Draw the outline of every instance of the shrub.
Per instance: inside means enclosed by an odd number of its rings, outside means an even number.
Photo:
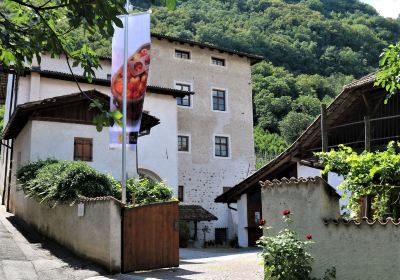
[[[148,178],[136,179],[132,178],[127,180],[127,203],[135,205],[144,205],[157,202],[170,201],[172,197],[173,191],[166,183],[161,181],[157,182],[152,180]],[[134,195],[135,201],[132,201],[132,195]]]
[[[23,188],[26,195],[30,197],[36,197],[42,201],[46,201],[53,205],[59,203],[73,203],[81,196],[90,197],[109,196],[114,195],[117,183],[112,177],[98,172],[86,163],[78,161],[59,161],[51,164],[44,165],[36,171],[36,176],[23,184]],[[34,170],[33,168],[28,170]]]
[[[400,149],[400,143],[390,142],[384,151],[367,152],[365,151],[360,154],[357,153],[350,148],[343,145],[339,145],[338,149],[323,153],[315,154],[321,159],[322,163],[325,167],[323,173],[334,172],[344,177],[344,181],[339,187],[345,190],[345,194],[351,194],[348,204],[353,216],[360,211],[360,199],[367,195],[373,195],[373,201],[372,208],[375,218],[380,218],[386,215],[390,215],[396,219],[400,217],[400,155],[398,152]]]
[[[179,221],[179,245],[181,248],[185,248],[188,246],[188,242],[190,238],[190,230],[188,225],[187,222],[183,221]]]
[[[40,160],[33,162],[31,162],[25,165],[18,169],[16,175],[18,183],[20,183],[23,189],[27,182],[33,179],[37,176],[37,173],[42,167],[58,162],[58,160],[50,158],[49,158],[45,160]]]
[[[286,223],[286,227],[279,232],[276,236],[262,236],[257,243],[263,250],[261,254],[264,261],[264,279],[277,280],[316,280],[316,278],[312,278],[311,276],[313,257],[307,252],[307,248],[313,243],[311,234],[307,234],[302,241],[295,230],[290,229],[291,217],[290,219],[291,214],[289,210],[283,210],[283,221]],[[335,267],[327,270],[323,278],[325,280],[336,278],[336,272]],[[267,226],[266,231],[271,230]]]

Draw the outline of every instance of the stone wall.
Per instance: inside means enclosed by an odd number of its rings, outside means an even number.
[[[17,207],[15,209],[15,216],[34,228],[45,236],[54,240],[72,251],[79,256],[90,260],[101,265],[111,272],[120,272],[121,268],[121,207],[119,202],[112,198],[104,198],[99,200],[93,199],[89,199],[84,202],[84,211],[83,216],[78,216],[78,205],[58,205],[52,208],[45,204],[40,204],[33,199],[26,198],[22,191],[16,191],[16,198]]]
[[[308,233],[312,234],[314,243],[310,251],[315,260],[313,266],[313,276],[321,277],[326,269],[335,267],[337,271],[337,279],[341,280],[398,279],[400,268],[398,264],[400,257],[400,228],[391,219],[383,223],[378,221],[365,221],[357,222],[340,219],[339,198],[334,189],[318,176],[313,178],[287,179],[262,182],[262,188],[263,218],[267,221],[267,225],[273,228],[271,233],[277,233],[283,226],[282,219],[282,210],[291,209],[293,221],[292,227],[303,237]]]

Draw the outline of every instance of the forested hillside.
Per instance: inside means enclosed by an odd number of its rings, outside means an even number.
[[[265,56],[266,61],[253,67],[253,85],[255,132],[256,152],[260,156],[264,153],[268,157],[278,153],[297,138],[319,112],[321,102],[328,103],[339,93],[343,85],[358,77],[373,71],[378,67],[379,55],[384,47],[400,39],[400,20],[389,19],[379,16],[373,8],[356,0],[177,0],[177,8],[172,11],[162,7],[153,8],[152,21],[152,32],[160,33],[194,40]],[[143,5],[143,0],[134,0],[134,5]]]

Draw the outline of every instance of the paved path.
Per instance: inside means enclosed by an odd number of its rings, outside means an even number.
[[[24,232],[21,228],[17,228],[14,222],[13,216],[5,212],[4,207],[0,205],[0,280],[48,280],[52,279],[63,280],[76,280],[85,279],[103,274],[105,272],[100,268],[86,261],[81,260],[75,257],[69,252],[65,250],[60,246],[42,239],[38,235]]]
[[[0,205],[0,280],[108,280],[142,280],[146,279],[179,280],[184,279],[217,280],[227,279],[232,280],[262,280],[262,269],[261,262],[255,250],[231,249],[180,249],[181,258],[180,267],[176,269],[167,269],[129,274],[109,276],[105,271],[89,262],[76,257],[62,247],[31,232],[26,232],[16,224],[12,215],[5,212],[4,207]]]
[[[181,249],[180,254],[181,258],[180,267],[174,270],[168,269],[137,273],[133,275],[144,277],[148,277],[152,279],[175,280],[189,279],[208,280],[263,280],[263,274],[261,260],[258,255],[258,250],[252,249]]]

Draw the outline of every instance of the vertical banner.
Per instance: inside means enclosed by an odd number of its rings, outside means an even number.
[[[131,148],[135,148],[137,138],[140,128],[143,105],[147,84],[150,62],[150,13],[141,13],[128,16],[128,36],[127,51],[128,55],[127,66],[127,110],[126,143]],[[111,88],[110,111],[118,111],[123,112],[124,53],[124,28],[115,27],[114,35],[112,41],[112,69]],[[110,136],[110,148],[117,148],[122,147],[122,127],[115,123],[109,130]]]

